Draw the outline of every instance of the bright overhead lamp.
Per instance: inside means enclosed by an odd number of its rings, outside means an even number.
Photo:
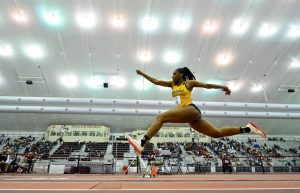
[[[149,62],[152,58],[152,56],[150,52],[148,51],[143,51],[139,53],[138,56],[139,60],[143,62]]]
[[[37,45],[29,45],[25,47],[25,52],[28,57],[32,58],[37,59],[41,58],[44,54],[41,48]]]
[[[190,26],[190,22],[185,19],[181,18],[175,18],[172,23],[172,27],[175,31],[179,32],[183,32],[187,31],[187,30]]]
[[[57,26],[61,25],[63,21],[62,18],[60,11],[56,10],[51,10],[53,11],[45,11],[43,14],[43,18],[44,20],[48,25]]]
[[[109,84],[110,84],[115,87],[120,88],[124,87],[126,84],[126,82],[124,78],[117,76],[112,76],[109,80]]]
[[[262,37],[267,37],[272,35],[276,33],[277,29],[278,28],[274,25],[268,23],[264,23],[260,29],[259,31],[259,35]]]
[[[249,27],[249,22],[243,19],[238,19],[234,21],[232,25],[231,29],[234,34],[242,34],[246,32],[246,31]]]
[[[216,21],[212,20],[209,20],[205,21],[205,22],[202,28],[202,31],[207,34],[211,34],[215,33],[218,29],[219,27],[219,23]]]
[[[111,20],[111,23],[113,27],[120,29],[120,28],[124,28],[126,26],[126,22],[123,16],[121,15],[116,15],[118,16],[114,16]]]
[[[288,31],[288,36],[292,37],[293,38],[299,37],[300,35],[300,26],[295,25],[291,25],[290,28],[289,33]]]
[[[12,17],[16,22],[23,23],[27,23],[28,21],[28,17],[23,10],[17,10],[12,13]]]
[[[158,19],[157,19],[153,17],[145,17],[142,22],[142,28],[146,31],[153,31],[157,30],[159,24]]]
[[[94,27],[96,22],[96,19],[93,13],[81,13],[76,16],[76,20],[79,26],[83,28],[88,29]]]
[[[72,75],[65,75],[67,76],[62,76],[61,79],[62,84],[67,87],[72,88],[76,87],[78,84],[78,80],[76,76]]]
[[[231,62],[233,57],[231,56],[233,55],[227,52],[225,52],[220,54],[216,57],[218,58],[216,59],[218,64],[222,66],[225,66]]]
[[[254,84],[251,89],[252,92],[258,92],[262,90],[263,88],[264,87],[260,84]]]
[[[13,49],[12,49],[11,45],[3,45],[1,46],[0,44],[0,56],[7,57],[9,57],[13,55]]]
[[[296,59],[293,58],[291,63],[290,66],[292,68],[299,68],[300,66],[300,61]]]
[[[177,52],[171,51],[169,51],[165,53],[164,56],[164,60],[166,63],[175,64],[179,62],[181,58],[181,57]]]
[[[88,86],[92,88],[94,88],[102,86],[104,82],[99,76],[93,76],[89,78],[86,80],[87,87]]]

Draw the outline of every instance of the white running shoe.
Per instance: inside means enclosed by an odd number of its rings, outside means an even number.
[[[250,122],[247,124],[247,128],[248,127],[251,129],[250,134],[253,134],[262,136],[264,138],[268,137],[267,136],[265,132],[260,128],[253,123],[254,122]]]
[[[137,154],[141,154],[141,153],[144,149],[141,145],[140,140],[136,140],[132,139],[129,135],[128,137],[128,141],[129,143],[134,149],[137,153]]]

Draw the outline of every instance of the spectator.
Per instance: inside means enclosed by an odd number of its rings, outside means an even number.
[[[34,154],[31,152],[30,152],[26,155],[28,167],[27,169],[27,173],[32,173],[33,171],[33,164]]]

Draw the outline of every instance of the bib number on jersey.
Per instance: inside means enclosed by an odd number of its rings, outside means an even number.
[[[181,100],[180,96],[176,96],[175,98],[175,102],[178,106],[181,102]]]

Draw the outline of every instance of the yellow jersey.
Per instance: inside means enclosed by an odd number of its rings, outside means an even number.
[[[172,86],[172,96],[175,97],[176,103],[178,107],[178,108],[182,108],[187,106],[191,104],[192,104],[192,98],[191,96],[192,92],[186,88],[185,82],[180,85],[179,86],[175,85]]]

